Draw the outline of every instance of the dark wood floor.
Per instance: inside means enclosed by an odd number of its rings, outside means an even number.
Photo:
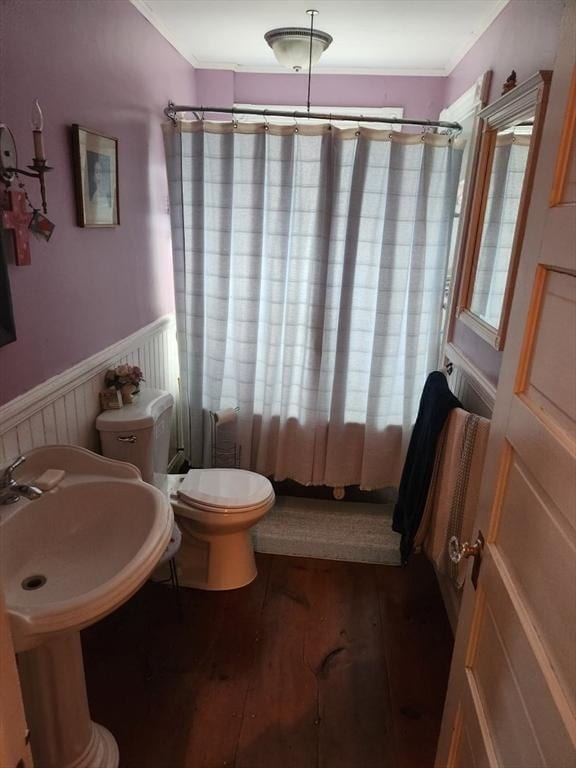
[[[182,589],[182,619],[178,619],[170,589],[150,583],[115,614],[82,633],[92,717],[114,732],[120,747],[122,768],[404,768],[432,768],[448,673],[452,638],[432,570],[424,558],[414,558],[407,568],[259,555],[259,578],[247,588],[219,594]]]

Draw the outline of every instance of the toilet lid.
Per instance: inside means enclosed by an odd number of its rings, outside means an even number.
[[[272,485],[266,477],[249,471],[238,469],[193,469],[188,472],[178,489],[178,495],[183,501],[193,504],[197,502],[215,507],[230,508],[243,508],[256,506],[267,500],[273,491]]]

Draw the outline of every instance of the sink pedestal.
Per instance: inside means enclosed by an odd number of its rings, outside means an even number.
[[[0,576],[13,642],[19,657],[19,673],[36,768],[118,768],[119,758],[117,742],[106,729],[90,720],[79,631],[106,617],[129,599],[142,586],[160,560],[170,540],[174,517],[168,497],[142,480],[138,469],[128,463],[113,461],[76,446],[55,445],[32,450],[22,470],[19,465],[15,477],[17,484],[32,485],[48,470],[62,470],[59,485],[31,500],[24,495],[4,510],[0,518]]]
[[[37,648],[19,654],[19,670],[27,720],[30,729],[32,750],[35,764],[41,768],[118,768],[119,762],[118,746],[112,734],[105,728],[91,721],[86,688],[81,645],[79,631],[74,631],[45,642]]]

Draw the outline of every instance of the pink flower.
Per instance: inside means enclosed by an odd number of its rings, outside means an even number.
[[[108,369],[105,374],[105,385],[119,389],[128,384],[133,385],[137,387],[140,382],[144,380],[143,374],[141,370],[138,366],[133,366],[126,364],[122,364],[113,369]]]

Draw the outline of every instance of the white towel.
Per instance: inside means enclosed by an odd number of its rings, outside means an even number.
[[[445,425],[437,452],[433,476],[423,517],[415,539],[415,546],[422,546],[439,571],[449,576],[458,589],[463,585],[466,569],[466,562],[455,565],[449,560],[447,548],[450,537],[456,535],[461,542],[471,539],[476,514],[480,484],[482,475],[490,421],[458,408],[452,411]]]

